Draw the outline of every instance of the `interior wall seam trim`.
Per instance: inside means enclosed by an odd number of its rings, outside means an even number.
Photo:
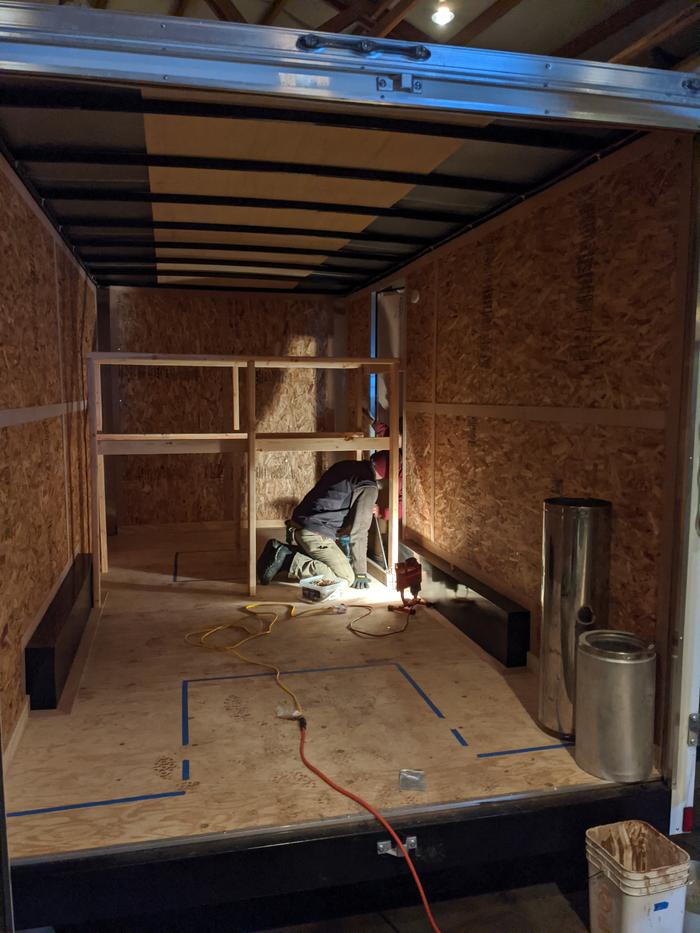
[[[0,410],[0,429],[46,420],[66,414],[70,414],[82,411],[87,408],[87,400],[70,401],[50,405],[26,407]]]
[[[411,412],[461,417],[481,417],[498,419],[566,423],[578,423],[663,430],[666,424],[666,414],[665,410],[594,408],[573,408],[554,406],[525,406],[406,401],[406,409]]]

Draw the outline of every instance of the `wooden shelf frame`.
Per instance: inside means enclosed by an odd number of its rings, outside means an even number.
[[[104,457],[115,455],[230,453],[234,460],[234,476],[240,476],[241,457],[247,453],[248,485],[248,583],[250,595],[256,596],[256,457],[258,452],[280,451],[353,452],[359,460],[365,451],[388,450],[390,455],[389,483],[388,564],[387,583],[391,585],[393,568],[398,561],[399,547],[399,359],[307,357],[268,357],[201,355],[174,355],[94,352],[88,355],[88,401],[91,442],[93,595],[95,606],[101,605],[101,574],[108,572],[108,559]],[[103,366],[204,367],[230,368],[232,383],[232,432],[211,434],[116,434],[103,432],[103,403],[101,389],[101,370]],[[256,404],[256,370],[261,369],[299,369],[356,371],[357,376],[354,403],[356,418],[355,430],[346,432],[268,433],[257,431]],[[363,379],[370,373],[389,373],[389,437],[371,437],[364,432],[362,422]],[[241,431],[240,372],[246,372],[247,431]],[[233,495],[238,534],[237,545],[241,545],[241,506],[240,483],[234,482]]]

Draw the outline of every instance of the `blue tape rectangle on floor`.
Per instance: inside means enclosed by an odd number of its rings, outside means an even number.
[[[486,758],[534,752],[563,748],[573,747],[574,743],[570,742],[565,742],[556,744],[505,750],[478,754],[477,758]]]
[[[464,747],[468,747],[468,743],[459,730],[453,727],[450,731],[455,737],[460,745]]]
[[[393,667],[401,674],[436,716],[441,719],[445,719],[444,714],[430,698],[403,666],[396,662],[381,662],[377,663],[315,668],[295,669],[280,672],[282,676],[290,676],[300,674],[376,669],[384,667]],[[269,677],[273,677],[273,673],[262,672],[249,674],[229,675],[216,675],[209,677],[192,678],[182,681],[181,718],[182,744],[184,748],[189,745],[189,720],[188,697],[189,684],[196,683],[239,680]]]
[[[174,791],[172,792],[166,792],[119,798],[91,801],[81,803],[40,808],[21,811],[16,811],[7,813],[7,817],[19,817],[32,815],[106,806],[120,804],[139,802],[147,800],[151,800],[184,796],[186,791]]]

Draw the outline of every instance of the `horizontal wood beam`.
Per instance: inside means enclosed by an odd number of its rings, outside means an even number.
[[[632,24],[637,20],[658,8],[660,0],[633,0],[629,4],[594,25],[555,50],[552,54],[559,57],[574,58],[584,55],[588,50],[592,49]]]
[[[247,23],[246,19],[241,14],[233,0],[205,0],[207,5],[218,19],[225,22],[236,23]]]
[[[383,371],[400,361],[389,358],[366,358],[344,357],[340,358],[322,357],[266,357],[219,355],[180,355],[104,352],[94,352],[87,355],[89,359],[100,365],[200,367],[222,367],[226,368],[236,365],[246,365],[250,361],[254,361],[257,369],[293,369],[297,368],[316,369],[356,369],[367,366],[368,371],[377,372]]]
[[[366,32],[370,36],[382,38],[390,34],[406,17],[412,8],[416,6],[419,0],[399,0],[395,4],[376,20]]]
[[[373,8],[373,0],[355,0],[339,11],[315,29],[315,31],[338,33],[355,24],[364,16],[369,14]]]
[[[268,8],[259,21],[260,25],[271,25],[276,19],[287,3],[287,0],[273,0],[273,1]]]
[[[661,430],[665,427],[666,417],[664,410],[581,408],[570,408],[550,406],[527,406],[489,405],[461,403],[406,402],[406,410],[410,412],[458,417],[480,417],[493,419],[603,425]]]
[[[608,60],[612,63],[621,64],[632,64],[642,55],[687,28],[691,27],[700,20],[700,3],[695,2],[686,10],[670,17],[646,34],[617,53]]]
[[[518,5],[522,0],[496,0],[455,35],[448,40],[446,44],[467,46],[478,36],[484,32]]]
[[[248,433],[232,433],[228,434],[156,434],[134,435],[97,434],[97,454],[108,456],[117,455],[145,455],[223,453],[247,450]],[[390,445],[390,439],[365,436],[357,434],[327,433],[300,433],[296,434],[255,434],[255,447],[256,451],[314,451],[318,452],[388,450]]]

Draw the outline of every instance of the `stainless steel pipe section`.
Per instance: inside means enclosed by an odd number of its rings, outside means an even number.
[[[539,701],[539,723],[547,731],[560,737],[571,737],[574,731],[574,708],[577,640],[583,632],[607,627],[610,547],[611,502],[596,499],[553,498],[544,502],[543,532],[542,622],[541,635]]]
[[[647,780],[653,771],[653,739],[656,657],[655,646],[629,633],[607,630],[583,633],[578,644],[575,719],[576,737],[575,760],[582,769],[595,776],[617,782],[635,782]]]

